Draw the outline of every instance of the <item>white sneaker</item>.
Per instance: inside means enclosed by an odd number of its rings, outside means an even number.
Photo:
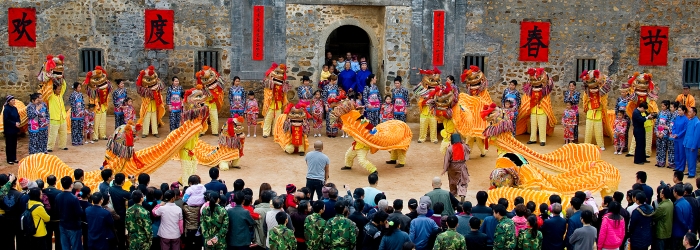
[[[85,145],[89,143],[86,141],[83,143]]]
[[[249,135],[248,133],[246,137],[250,137],[250,133]]]
[[[94,144],[94,141],[89,141],[90,144]]]
[[[599,149],[602,151],[604,151],[607,150],[603,147]]]
[[[252,136],[255,138],[258,136],[256,135]]]

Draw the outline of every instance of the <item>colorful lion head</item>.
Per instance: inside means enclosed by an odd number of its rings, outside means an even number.
[[[227,131],[226,131],[229,137],[235,137],[242,134],[244,130],[244,117],[234,113],[234,117],[228,119],[227,122]]]
[[[103,89],[108,87],[108,83],[107,74],[105,70],[100,66],[96,66],[94,70],[87,73],[83,84],[84,84],[93,89],[100,88],[98,89]]]
[[[205,98],[206,98],[203,91],[202,90],[203,86],[198,84],[195,88],[192,88],[186,91],[184,95],[184,99],[185,107],[188,109],[195,109],[204,106],[205,102]]]
[[[306,106],[300,103],[295,104],[289,103],[283,112],[288,115],[287,116],[287,120],[291,123],[292,126],[301,126],[310,118],[310,114],[306,111]]]
[[[490,189],[493,189],[501,187],[517,187],[520,183],[520,178],[518,174],[518,169],[525,164],[528,164],[527,160],[521,155],[512,153],[506,153],[497,159],[496,164],[496,168],[491,173],[489,178],[490,182]]]
[[[210,67],[211,66],[202,66],[202,70],[198,71],[196,74],[197,80],[197,84],[202,84],[200,85],[205,86],[209,89],[213,89],[217,87],[216,83],[219,79],[220,75],[215,69]]]
[[[451,84],[447,83],[445,87],[438,86],[432,91],[431,96],[433,96],[435,101],[435,105],[437,110],[447,110],[452,108],[456,102],[456,97]]]
[[[628,80],[628,84],[634,89],[635,93],[639,96],[646,96],[654,90],[654,84],[652,78],[652,73],[643,73],[635,72]]]
[[[607,76],[601,74],[599,70],[584,70],[579,77],[580,78],[581,78],[584,84],[584,87],[593,92],[597,91],[606,84],[606,82]]]
[[[466,83],[467,87],[470,89],[479,89],[481,86],[482,82],[485,78],[483,73],[478,66],[471,65],[469,69],[465,69],[463,72],[461,76],[461,81]]]
[[[419,73],[423,75],[423,77],[421,81],[422,87],[428,90],[433,89],[441,84],[441,79],[440,77],[441,71],[436,67],[435,66],[433,70],[426,70],[420,69]]]
[[[54,79],[63,77],[64,67],[64,55],[60,54],[56,56],[49,55],[45,58],[48,60],[44,63],[44,73],[50,78]]]
[[[271,78],[275,84],[279,85],[283,85],[287,78],[287,68],[285,64],[278,64],[273,62],[270,68],[266,71],[265,76]]]
[[[545,71],[544,68],[529,68],[527,71],[529,84],[530,83],[533,87],[533,88],[542,87],[547,84],[547,83],[549,79],[548,75]]]
[[[146,88],[152,88],[158,85],[159,81],[160,81],[157,73],[155,70],[154,66],[149,66],[146,70],[141,70],[136,82],[137,86],[138,86]]]

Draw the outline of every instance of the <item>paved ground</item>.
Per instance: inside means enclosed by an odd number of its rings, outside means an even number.
[[[293,183],[298,187],[305,185],[306,164],[302,156],[285,154],[280,147],[274,143],[271,137],[263,139],[259,128],[257,138],[247,138],[245,146],[245,155],[241,161],[242,169],[225,171],[220,174],[230,188],[235,179],[241,178],[257,193],[259,185],[264,182],[270,183],[278,193],[282,193],[286,184]],[[408,152],[406,167],[398,169],[384,163],[389,157],[389,152],[381,151],[369,156],[369,160],[377,165],[380,178],[378,189],[385,191],[389,200],[400,198],[405,200],[419,197],[431,190],[431,179],[442,172],[443,157],[439,152],[439,145],[431,143],[416,143],[418,124],[409,124],[414,132],[414,140]],[[344,155],[352,142],[352,138],[343,138],[311,137],[309,141],[322,140],[325,146],[324,152],[331,158],[330,177],[329,182],[335,183],[340,187],[347,183],[352,189],[366,186],[368,172],[356,163],[351,171],[340,171],[344,163]],[[648,184],[656,188],[660,180],[672,181],[672,170],[654,167],[655,159],[650,159],[652,163],[641,166],[632,164],[632,158],[617,155],[613,155],[612,145],[602,154],[604,159],[620,169],[622,178],[618,189],[624,192],[635,183],[635,173],[640,170],[647,171],[649,177]],[[70,166],[88,171],[100,168],[103,158],[106,141],[100,141],[94,144],[76,147],[70,146],[68,151],[60,150],[54,153]],[[479,157],[478,150],[473,150],[468,165],[471,176],[467,199],[475,201],[476,191],[488,189],[488,178],[497,156],[496,149],[491,149],[484,158]],[[151,175],[152,185],[177,180],[181,173],[178,161],[170,161]],[[555,134],[548,138],[547,146],[531,145],[535,150],[545,153],[552,151],[563,144],[561,128],[557,128]],[[4,142],[0,147],[1,155],[0,172],[16,173],[17,165],[7,166],[4,158]],[[160,139],[150,136],[137,141],[136,149],[140,149],[157,143]],[[24,137],[19,143],[20,153],[19,158],[26,156],[28,139]],[[200,165],[197,172],[204,180],[208,181],[208,167]],[[217,137],[208,134],[200,138],[211,144],[217,143]],[[113,131],[113,117],[108,117],[108,131]],[[528,135],[517,136],[522,143],[528,140]],[[169,130],[165,127],[160,129],[162,137]],[[611,145],[610,140],[606,137],[606,145]],[[447,188],[446,177],[442,188]],[[598,205],[601,198],[597,195]],[[579,131],[584,132],[583,125]]]

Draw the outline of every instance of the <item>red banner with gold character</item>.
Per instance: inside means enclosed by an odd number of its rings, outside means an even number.
[[[433,47],[432,45],[433,51],[433,66],[444,66],[444,51],[445,39],[444,41],[445,33],[444,35],[445,29],[445,10],[435,10],[433,13]]]
[[[264,35],[265,31],[264,20],[265,16],[264,13],[264,6],[260,5],[256,5],[253,7],[252,34],[252,60],[261,61],[264,59]]]
[[[666,66],[668,58],[669,28],[664,26],[641,26],[640,37],[640,41],[639,64],[646,66]]]
[[[292,139],[291,144],[295,146],[299,146],[303,144],[303,136],[302,127],[300,126],[291,126],[291,131]]]
[[[174,49],[174,10],[147,9],[145,11],[144,46],[147,49]]]
[[[521,22],[519,54],[519,60],[521,61],[548,62],[548,52],[550,41],[550,22]]]
[[[8,8],[8,38],[9,46],[14,47],[36,47],[36,10],[33,8]]]

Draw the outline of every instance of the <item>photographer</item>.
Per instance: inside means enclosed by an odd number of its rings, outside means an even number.
[[[643,113],[646,114],[646,110],[648,109],[648,104],[642,101],[634,111],[632,117],[632,121],[634,129],[633,132],[635,142],[635,146],[634,163],[639,165],[643,165],[644,163],[648,163],[651,161],[646,160],[645,148],[646,144],[646,134],[644,125],[646,121],[654,118],[653,114],[644,116]]]

